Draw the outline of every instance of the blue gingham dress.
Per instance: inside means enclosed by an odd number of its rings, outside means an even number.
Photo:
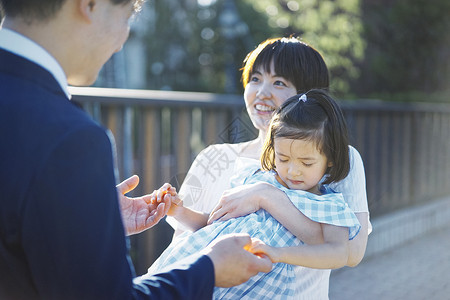
[[[160,271],[166,266],[201,250],[218,237],[230,233],[247,233],[251,236],[258,238],[270,246],[277,247],[297,246],[304,243],[292,234],[265,210],[261,209],[254,213],[222,222],[216,222],[194,232],[185,232],[173,241],[149,269],[148,274],[153,274]],[[268,172],[260,171],[257,163],[239,162],[240,166],[238,173],[232,180],[232,186],[255,183],[261,181],[267,182],[282,190],[299,210],[313,221],[347,227],[349,228],[349,238],[353,239],[360,230],[360,225],[355,215],[347,205],[340,193],[335,193],[325,187],[321,190],[324,194],[319,196],[311,193],[299,190],[290,190],[282,186],[275,178],[275,172]],[[214,299],[295,299],[299,289],[296,285],[296,276],[301,276],[301,271],[304,267],[280,263],[275,263],[271,272],[258,274],[243,284],[229,288],[214,288]]]

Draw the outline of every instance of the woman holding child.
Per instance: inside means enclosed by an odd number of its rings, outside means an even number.
[[[176,230],[175,235],[187,230],[195,231],[216,220],[223,221],[242,216],[264,209],[301,241],[309,245],[325,243],[321,224],[313,221],[297,209],[285,193],[267,182],[257,182],[231,188],[230,179],[236,172],[236,163],[240,158],[259,159],[273,112],[292,96],[304,93],[314,88],[328,89],[329,85],[328,70],[321,56],[316,50],[295,38],[280,38],[266,40],[247,56],[244,62],[242,81],[245,89],[244,96],[247,110],[253,124],[260,133],[255,140],[244,143],[213,145],[202,151],[195,160],[179,192],[181,203],[171,206],[169,222]],[[343,195],[343,199],[355,214],[361,226],[360,233],[348,242],[348,261],[343,265],[356,266],[364,256],[370,225],[365,186],[365,179],[363,163],[357,150],[349,146],[350,169],[348,175],[342,180],[329,184],[329,188]],[[302,294],[297,297],[307,299],[327,299],[330,269],[316,269],[324,266],[309,265],[295,278]],[[195,195],[190,190],[192,181],[201,182],[201,187],[197,186]],[[215,169],[218,163],[217,159],[226,163],[225,168]],[[324,267],[333,268],[336,266],[330,265]],[[216,170],[218,174],[212,174]]]

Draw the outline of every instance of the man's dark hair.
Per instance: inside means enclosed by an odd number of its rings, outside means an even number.
[[[66,0],[0,0],[0,10],[4,10],[0,14],[7,15],[13,17],[20,16],[27,20],[45,20],[55,15],[64,4]],[[139,10],[144,0],[109,0],[115,4],[125,4],[135,1],[135,9]]]
[[[1,0],[1,5],[6,15],[13,17],[21,16],[26,19],[35,19],[44,20],[54,15],[62,6],[66,0]]]

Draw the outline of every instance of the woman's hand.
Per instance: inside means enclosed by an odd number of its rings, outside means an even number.
[[[263,191],[269,184],[262,182],[258,183],[236,187],[225,191],[222,196],[219,202],[209,215],[208,224],[210,224],[216,220],[225,221],[229,219],[247,215],[260,209],[260,203],[263,193]]]

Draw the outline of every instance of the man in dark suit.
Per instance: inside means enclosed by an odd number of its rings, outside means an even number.
[[[148,279],[133,278],[134,272],[129,258],[125,231],[129,234],[140,232],[154,225],[163,217],[170,205],[170,198],[158,205],[147,204],[147,197],[129,198],[123,195],[138,184],[137,176],[130,178],[116,187],[113,163],[113,150],[107,132],[71,103],[67,83],[75,85],[88,85],[94,82],[100,69],[113,53],[120,50],[128,35],[128,20],[142,0],[0,0],[6,15],[0,34],[0,188],[0,299],[206,299],[211,298],[213,286],[229,287],[243,282],[260,271],[267,272],[271,269],[270,260],[248,253],[242,248],[252,242],[249,236],[228,236],[176,265],[168,266],[167,270]]]

